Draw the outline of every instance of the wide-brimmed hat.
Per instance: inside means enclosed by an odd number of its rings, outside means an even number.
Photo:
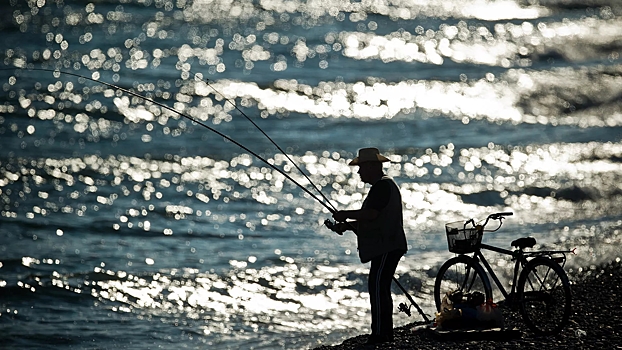
[[[386,162],[390,161],[388,158],[380,154],[379,150],[376,148],[363,148],[358,151],[358,156],[351,161],[348,165],[359,165],[363,163],[370,162]]]

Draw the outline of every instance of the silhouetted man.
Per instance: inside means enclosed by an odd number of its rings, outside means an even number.
[[[403,226],[402,203],[400,191],[394,180],[383,173],[383,161],[388,163],[389,159],[380,154],[378,148],[364,148],[359,150],[358,155],[348,165],[359,166],[358,172],[363,182],[371,185],[369,192],[363,203],[361,209],[338,211],[333,213],[333,217],[338,223],[335,227],[335,231],[340,232],[351,230],[356,232],[359,256],[362,263],[371,262],[368,284],[371,306],[372,319],[371,328],[372,332],[368,340],[368,344],[376,344],[393,340],[393,324],[392,320],[393,308],[392,298],[390,289],[393,276],[400,259],[407,252],[407,243]]]

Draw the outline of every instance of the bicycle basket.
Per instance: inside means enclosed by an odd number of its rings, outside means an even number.
[[[445,225],[448,244],[448,250],[453,253],[462,254],[474,252],[481,242],[482,238],[483,230],[473,227],[464,227],[465,225],[463,221],[459,221],[457,222],[448,223]]]

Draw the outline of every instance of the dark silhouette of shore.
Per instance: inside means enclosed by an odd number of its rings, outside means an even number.
[[[537,337],[528,330],[517,313],[505,310],[506,325],[510,328],[517,328],[516,332],[499,336],[489,335],[474,336],[470,338],[455,339],[447,336],[440,336],[419,323],[414,323],[395,329],[395,341],[365,348],[366,334],[349,339],[338,345],[328,346],[320,346],[314,350],[388,349],[411,349],[430,350],[453,349],[531,349],[535,350],[552,349],[622,349],[622,272],[622,260],[619,258],[605,265],[589,267],[571,275],[573,301],[570,324],[557,336]]]

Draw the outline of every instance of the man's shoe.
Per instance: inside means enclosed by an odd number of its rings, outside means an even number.
[[[376,335],[370,335],[366,343],[368,345],[372,345],[379,344],[387,342],[391,342],[393,337],[392,336]]]

